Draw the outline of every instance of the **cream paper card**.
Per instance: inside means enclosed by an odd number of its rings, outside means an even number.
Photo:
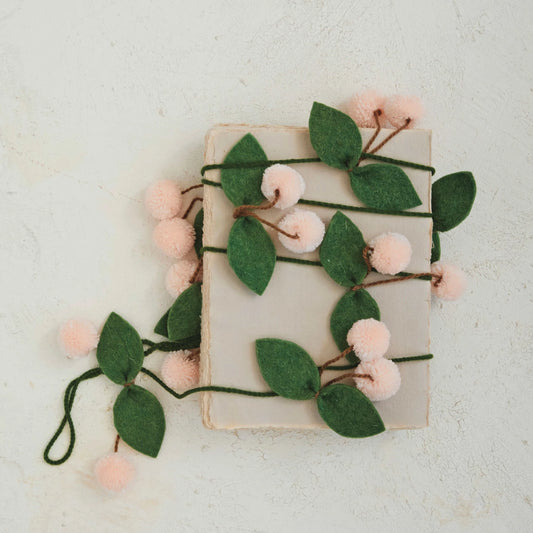
[[[346,290],[335,283],[321,267],[277,262],[272,278],[264,294],[259,297],[241,282],[230,267],[226,254],[206,251],[204,257],[201,363],[201,385],[213,384],[262,391],[269,390],[260,373],[255,354],[255,339],[270,337],[293,341],[303,348],[320,364],[339,353],[329,330],[330,313]],[[297,401],[280,398],[256,398],[231,394],[205,392],[202,398],[203,422],[210,429],[256,428],[326,428],[313,401]],[[382,320],[391,331],[391,345],[385,357],[399,357],[429,353],[430,282],[415,279],[406,282],[370,287],[369,292],[379,305]],[[270,126],[220,125],[209,131],[206,137],[205,164],[221,163],[234,145],[247,133],[254,135],[270,159],[308,158],[317,157],[310,142],[307,128]],[[425,360],[399,363],[402,380],[400,391],[392,399],[374,403],[388,429],[419,428],[428,425],[429,395],[429,362]],[[432,219],[353,212],[344,210],[345,214],[360,228],[366,241],[383,232],[392,231],[404,234],[413,246],[412,260],[407,270],[414,273],[429,272],[430,265]],[[307,184],[304,199],[362,206],[350,187],[347,173],[320,163],[295,164]],[[233,206],[220,187],[206,186],[204,198],[204,246],[226,248],[230,229],[233,223]],[[380,151],[380,155],[431,165],[431,132],[424,130],[406,130],[397,135]],[[428,171],[404,168],[423,203],[412,211],[430,212],[431,175]],[[293,254],[281,245],[275,231],[266,228],[275,244],[277,255],[318,261],[318,250],[308,254]],[[304,205],[304,209],[314,210],[327,225],[336,209]],[[286,211],[272,209],[260,214],[276,224]],[[204,177],[220,182],[220,170],[209,170]],[[374,130],[362,129],[363,146]],[[336,376],[339,372],[324,372],[323,382]],[[369,282],[383,277],[373,272],[364,282]],[[383,129],[376,143],[392,131]]]

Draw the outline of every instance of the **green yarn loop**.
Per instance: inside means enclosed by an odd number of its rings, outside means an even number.
[[[60,465],[67,461],[73,451],[75,443],[75,430],[73,421],[71,417],[71,412],[78,386],[82,382],[102,375],[104,373],[98,366],[84,373],[70,382],[65,391],[64,398],[64,416],[58,428],[50,440],[45,449],[43,455],[45,462],[51,465]],[[63,456],[57,459],[50,458],[50,451],[68,423],[69,430],[69,443],[66,451]]]

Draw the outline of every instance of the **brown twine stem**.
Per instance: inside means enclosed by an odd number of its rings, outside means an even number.
[[[373,252],[373,248],[369,246],[366,246],[363,250],[363,251],[362,255],[364,260],[367,267],[367,275],[372,271],[372,267],[368,254],[372,252]]]
[[[330,365],[347,356],[353,349],[354,348],[350,346],[347,348],[342,352],[338,355],[331,359],[327,361],[322,365],[320,366],[319,371],[320,376],[324,371],[326,367]]]
[[[426,276],[432,276],[432,273],[419,273],[417,274],[412,274],[405,276],[400,277],[381,280],[373,282],[356,285],[350,289],[353,291],[355,291],[369,287],[385,284],[400,282],[418,278]]]
[[[298,239],[300,235],[296,234],[292,234],[285,231],[280,228],[274,224],[260,217],[254,213],[249,212],[241,215],[239,216],[248,216],[254,218],[264,224],[272,228],[279,233],[280,233],[292,239]]]
[[[366,379],[371,379],[369,380],[374,381],[374,377],[369,374],[358,374],[354,373],[353,376],[354,377]]]
[[[194,185],[187,188],[181,191],[182,196],[184,194],[185,194],[190,191],[195,189],[203,187],[203,186],[202,182],[201,184]]]
[[[114,445],[114,452],[116,453],[118,452],[118,448],[120,440],[120,436],[121,435],[117,434]]]
[[[407,128],[411,121],[411,118],[407,118],[405,122],[402,126],[398,128],[388,136],[380,143],[373,149],[368,153],[373,154],[383,147],[386,144],[394,137],[399,133],[406,128]]]
[[[185,212],[181,218],[186,219],[187,217],[190,213],[195,203],[199,201],[203,201],[203,198],[199,197],[194,197],[196,198],[193,198]]]
[[[190,282],[191,284],[195,282],[203,265],[203,258],[204,257],[200,258],[194,272],[189,280],[189,284]]]
[[[352,371],[353,372],[343,374],[326,382],[321,388],[322,389],[337,382],[341,381],[348,378],[352,378],[354,376],[354,372]]]
[[[234,209],[233,217],[238,218],[242,216],[249,216],[248,213],[253,210],[267,210],[275,206],[279,198],[280,194],[279,188],[275,190],[275,195],[274,199],[267,203],[262,205],[243,205],[239,206]]]
[[[379,119],[379,115],[380,117],[382,113],[381,109],[378,109],[373,112],[375,121],[376,123],[376,129],[375,131],[363,149],[363,152],[367,153],[372,144],[375,140],[379,134],[381,129],[381,125]]]

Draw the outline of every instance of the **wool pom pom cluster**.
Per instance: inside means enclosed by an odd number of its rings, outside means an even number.
[[[90,351],[96,348],[99,340],[99,336],[96,327],[90,321],[77,319],[71,319],[64,323],[60,328],[58,334],[58,343],[63,353],[69,358],[76,359],[88,355]]]
[[[436,296],[441,299],[450,301],[459,299],[462,295],[466,287],[466,277],[463,271],[456,266],[445,262],[440,261],[431,264],[431,271],[433,278],[431,284],[432,293]]]
[[[295,205],[303,195],[305,191],[305,183],[303,177],[294,169],[286,165],[279,164],[275,164],[265,169],[262,180],[261,189],[263,194],[269,201],[273,201],[278,193],[278,199],[274,207],[281,209],[286,209]]]
[[[374,114],[374,111],[379,111],[379,116],[380,126],[385,126],[388,122],[395,128],[405,127],[412,128],[417,121],[422,117],[424,111],[422,103],[417,97],[411,96],[395,95],[387,99],[372,89],[354,96],[348,105],[348,114],[359,127],[373,128],[377,126]]]
[[[391,275],[395,275],[402,271],[407,267],[411,260],[412,250],[410,242],[403,234],[388,232],[380,235],[376,237],[369,242],[370,254],[370,263],[379,273]]]
[[[354,323],[347,334],[347,341],[361,362],[356,368],[353,378],[357,388],[373,401],[382,401],[390,398],[398,392],[401,384],[401,377],[397,364],[383,357],[389,348],[390,340],[390,333],[387,327],[383,322],[370,318],[360,320]]]
[[[118,493],[123,492],[131,483],[135,476],[135,469],[131,462],[119,453],[115,452],[99,459],[95,465],[94,469],[97,481],[101,487],[111,492]]]
[[[186,390],[198,384],[199,378],[199,358],[195,356],[189,350],[180,350],[168,353],[163,362],[161,369],[161,373],[163,380],[166,385],[174,390]]]

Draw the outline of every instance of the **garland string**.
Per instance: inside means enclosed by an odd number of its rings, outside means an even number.
[[[290,164],[313,163],[318,163],[322,161],[318,158],[296,158],[294,159],[289,159],[269,160],[211,164],[204,165],[201,169],[201,174],[203,177],[206,171],[221,169],[237,169],[260,168],[265,168],[275,164]],[[363,152],[361,155],[360,160],[370,159],[415,169],[429,171],[434,175],[436,171],[434,167],[412,162],[378,155],[373,153]]]
[[[335,203],[313,200],[302,199],[298,201],[299,204],[306,205],[317,206],[335,209],[339,209],[348,211],[387,215],[411,217],[415,217],[432,218],[432,213],[426,212],[419,212],[395,210],[391,210],[366,207],[361,207],[344,204]],[[217,187],[222,187],[222,183],[203,178],[201,182],[205,185]]]
[[[428,281],[432,279],[432,273],[425,273],[415,274],[408,272],[402,272],[397,273],[398,278],[394,278],[372,282],[372,284],[365,284],[365,286],[399,281],[406,281],[409,279],[418,279]],[[277,256],[276,261],[298,264],[321,267],[322,263],[319,261],[306,260],[302,259],[283,256]],[[227,248],[207,246],[203,246],[200,251],[201,256],[205,252],[209,252],[227,254]],[[359,290],[354,287],[352,290]],[[362,288],[361,286],[357,286],[355,287]]]
[[[75,443],[75,430],[73,421],[71,417],[71,412],[78,386],[82,382],[102,375],[104,373],[98,366],[84,373],[70,382],[65,391],[64,398],[64,416],[58,428],[45,448],[43,455],[45,462],[51,465],[59,465],[67,461],[73,451]],[[64,455],[57,459],[50,458],[50,451],[61,434],[66,425],[68,425],[69,431],[69,443],[66,451]]]

